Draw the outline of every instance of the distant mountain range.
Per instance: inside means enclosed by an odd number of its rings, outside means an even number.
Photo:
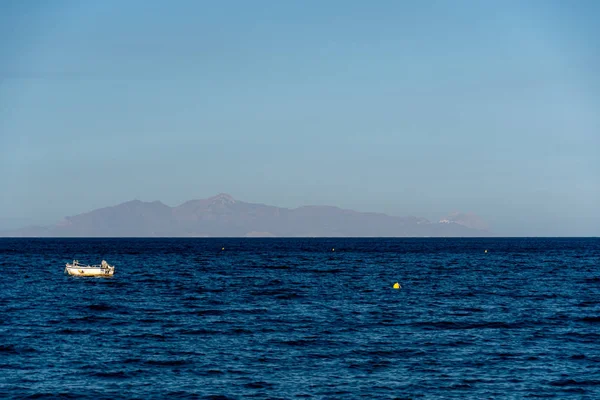
[[[239,201],[225,193],[207,199],[191,200],[175,207],[170,207],[159,201],[147,202],[135,200],[66,218],[52,226],[34,226],[0,233],[3,237],[473,237],[492,236],[484,222],[473,214],[454,213],[438,222],[431,222],[423,218],[411,217],[397,217],[379,213],[360,212],[329,206],[307,206],[291,209]]]

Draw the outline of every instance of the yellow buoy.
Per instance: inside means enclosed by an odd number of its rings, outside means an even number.
[[[224,250],[224,247],[222,247],[222,250]]]
[[[333,249],[332,247],[332,252],[335,251],[334,247]]]
[[[486,253],[489,251],[486,249],[485,252]]]
[[[401,285],[397,282],[393,285],[393,289],[400,289],[401,287]]]

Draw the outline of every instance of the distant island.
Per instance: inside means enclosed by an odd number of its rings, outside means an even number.
[[[66,218],[52,226],[35,226],[1,232],[2,237],[478,237],[493,236],[483,221],[474,214],[455,213],[435,223],[423,218],[390,216],[382,213],[360,212],[329,206],[305,206],[293,209],[239,201],[227,194],[220,194],[206,199],[191,200],[172,208],[159,201],[147,202],[135,200]]]

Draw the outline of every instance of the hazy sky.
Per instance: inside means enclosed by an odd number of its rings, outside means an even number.
[[[520,0],[424,1],[134,1],[55,1],[0,1],[0,229],[31,223],[53,223],[60,218],[133,199],[160,200],[169,205],[226,191],[241,200],[290,207],[309,204],[327,204],[360,210],[437,219],[452,211],[474,212],[486,219],[497,233],[507,235],[600,235],[600,1]]]

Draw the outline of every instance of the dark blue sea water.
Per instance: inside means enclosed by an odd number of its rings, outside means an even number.
[[[133,398],[280,399],[515,398],[600,399],[600,239],[0,239],[0,398]],[[104,259],[117,267],[114,278],[80,278],[63,275],[64,264],[74,259],[96,264]],[[403,285],[400,290],[391,289],[395,281]]]

